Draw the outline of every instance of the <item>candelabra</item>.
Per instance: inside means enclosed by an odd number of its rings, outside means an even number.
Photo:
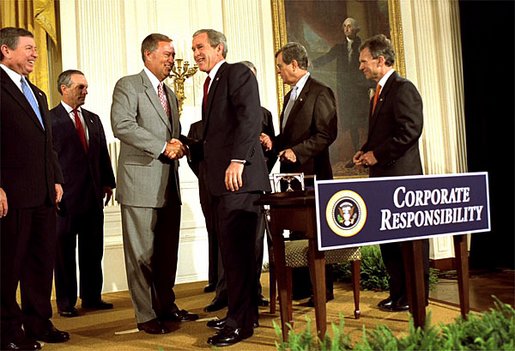
[[[184,83],[186,79],[192,76],[197,72],[198,68],[196,64],[192,67],[189,67],[189,62],[185,60],[183,65],[183,59],[175,59],[175,62],[171,72],[170,77],[173,78],[174,90],[178,100],[178,105],[179,115],[183,114],[182,113],[182,109],[183,103],[186,98],[184,90]]]

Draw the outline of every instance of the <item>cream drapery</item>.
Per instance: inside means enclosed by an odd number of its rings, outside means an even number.
[[[34,71],[29,77],[31,81],[41,89],[50,97],[52,92],[53,83],[51,83],[51,76],[49,60],[49,52],[52,50],[57,50],[57,29],[55,5],[55,0],[12,0],[8,1],[0,1],[0,27],[20,27],[31,31],[34,35],[39,57],[38,57]]]

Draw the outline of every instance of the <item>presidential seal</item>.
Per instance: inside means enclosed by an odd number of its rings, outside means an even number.
[[[356,235],[363,227],[367,218],[367,211],[365,203],[362,197],[356,192],[349,190],[342,190],[333,195],[328,202],[326,209],[326,220],[328,225],[335,234],[344,237],[350,237]]]

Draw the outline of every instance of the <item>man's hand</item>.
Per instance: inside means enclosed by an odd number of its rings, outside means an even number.
[[[6,216],[8,212],[8,203],[6,194],[4,190],[0,187],[0,218],[2,218]]]
[[[105,198],[104,206],[107,206],[111,198],[113,193],[112,188],[105,186],[107,187],[103,187],[104,198]]]
[[[296,156],[294,152],[290,147],[289,149],[281,150],[283,151],[279,152],[279,160],[282,162],[288,162],[295,163],[297,160]]]
[[[225,173],[225,183],[226,189],[233,192],[239,190],[243,186],[242,175],[244,167],[243,163],[233,161],[229,165]]]
[[[378,163],[377,159],[376,159],[374,154],[373,151],[368,151],[364,154],[363,151],[358,151],[354,156],[352,161],[356,164],[354,165],[366,167],[373,166]]]
[[[163,154],[168,158],[172,160],[179,159],[183,157],[184,155],[188,153],[188,149],[187,148],[180,140],[173,138],[168,141],[164,151]]]
[[[267,134],[263,133],[261,133],[260,136],[260,142],[264,149],[264,151],[270,151],[272,148],[273,144],[271,138]]]
[[[55,190],[56,194],[55,204],[58,209],[59,206],[60,201],[61,203],[62,197],[64,192],[61,184],[57,184],[56,182],[55,186]]]

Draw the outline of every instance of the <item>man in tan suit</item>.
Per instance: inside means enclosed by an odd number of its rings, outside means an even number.
[[[162,334],[170,332],[172,327],[167,322],[179,322],[198,319],[198,315],[192,314],[177,307],[173,290],[176,276],[181,206],[178,173],[178,159],[184,155],[186,148],[179,140],[180,128],[176,96],[163,82],[170,72],[174,62],[175,51],[171,39],[164,35],[153,33],[144,39],[141,46],[142,57],[145,67],[139,74],[123,77],[117,83],[114,90],[111,114],[111,121],[114,135],[121,140],[117,179],[118,187],[116,198],[121,204],[122,225],[125,260],[129,289],[135,310],[138,329],[151,334]]]

